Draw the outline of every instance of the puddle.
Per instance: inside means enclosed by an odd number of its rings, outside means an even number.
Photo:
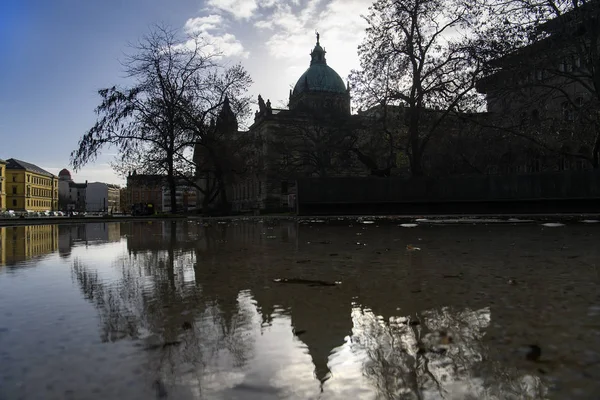
[[[540,224],[476,223],[464,218],[461,223],[405,223],[416,229],[400,229],[398,220],[377,219],[377,226],[362,226],[373,219],[283,221],[240,219],[221,223],[171,222],[98,224],[0,228],[0,377],[3,398],[175,399],[366,399],[421,398],[425,399],[594,398],[600,391],[600,347],[597,227],[586,223],[569,225],[567,229],[548,229]]]

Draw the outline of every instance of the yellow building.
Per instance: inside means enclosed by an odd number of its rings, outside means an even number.
[[[4,160],[0,159],[0,211],[3,211],[7,209],[6,204],[6,187],[5,183],[6,173],[6,163]]]
[[[33,164],[14,159],[8,159],[6,165],[6,208],[17,211],[50,211],[58,209],[58,178],[52,174]]]
[[[0,266],[1,266],[6,264],[6,228],[0,227]]]
[[[23,261],[38,257],[58,251],[58,225],[33,225],[31,226],[17,226],[0,228],[0,265],[5,264],[11,264],[15,262]]]

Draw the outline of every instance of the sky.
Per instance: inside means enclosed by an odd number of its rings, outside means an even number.
[[[0,6],[0,159],[14,158],[33,163],[55,174],[63,168],[70,169],[76,182],[99,181],[124,185],[123,178],[114,173],[109,164],[115,155],[115,149],[106,149],[99,159],[74,173],[69,165],[70,154],[76,147],[79,139],[96,122],[95,107],[100,103],[97,91],[101,88],[127,84],[120,62],[129,50],[129,45],[148,32],[153,24],[160,23],[184,31],[193,29],[202,31],[206,38],[218,45],[225,58],[221,61],[226,64],[241,62],[255,81],[250,91],[254,98],[260,94],[277,108],[286,107],[290,89],[309,65],[311,49],[315,46],[315,30],[319,30],[322,46],[326,48],[328,64],[346,81],[350,70],[358,67],[357,47],[363,39],[366,24],[361,16],[366,14],[373,0],[84,0],[2,0]]]

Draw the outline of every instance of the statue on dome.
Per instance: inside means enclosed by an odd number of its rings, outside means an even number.
[[[259,110],[261,114],[266,110],[266,106],[264,101],[261,95],[259,93],[258,98]]]

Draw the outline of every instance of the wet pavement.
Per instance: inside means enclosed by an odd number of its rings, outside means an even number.
[[[401,221],[373,219],[293,220],[229,219],[225,221],[165,221],[0,227],[0,399],[381,399],[597,399],[600,392],[600,327],[599,222],[505,221]]]

